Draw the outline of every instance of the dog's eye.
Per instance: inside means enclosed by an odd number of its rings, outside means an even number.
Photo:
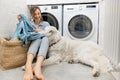
[[[52,33],[54,31],[50,30],[49,33]]]

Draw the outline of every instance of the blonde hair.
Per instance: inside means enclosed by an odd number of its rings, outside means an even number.
[[[35,11],[38,9],[40,12],[41,13],[41,11],[40,8],[38,6],[32,6],[30,7],[30,14],[33,15]],[[41,21],[43,20],[43,17],[41,16]],[[41,14],[42,15],[42,14]]]

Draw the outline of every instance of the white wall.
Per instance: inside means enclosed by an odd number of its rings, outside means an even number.
[[[9,36],[9,34],[13,33],[16,27],[17,21],[18,23],[17,16],[18,14],[22,13],[26,15],[28,15],[28,9],[26,4],[26,0],[0,0],[0,36]]]

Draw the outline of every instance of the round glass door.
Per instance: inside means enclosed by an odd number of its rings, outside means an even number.
[[[91,33],[93,28],[91,20],[86,16],[84,15],[76,15],[78,16],[74,16],[69,22],[68,27],[68,32],[71,34],[69,35],[73,35],[71,36],[75,38],[82,39],[88,37]]]
[[[49,22],[50,25],[56,27],[58,30],[59,25],[57,20],[56,17],[49,13],[42,13],[43,20]]]

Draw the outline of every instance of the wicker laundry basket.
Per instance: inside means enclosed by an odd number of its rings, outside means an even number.
[[[24,65],[26,61],[27,53],[30,43],[29,41],[29,44],[26,46],[22,46],[22,42],[20,40],[12,41],[9,40],[5,38],[0,38],[0,68],[3,70],[11,69],[14,68],[19,67]]]

